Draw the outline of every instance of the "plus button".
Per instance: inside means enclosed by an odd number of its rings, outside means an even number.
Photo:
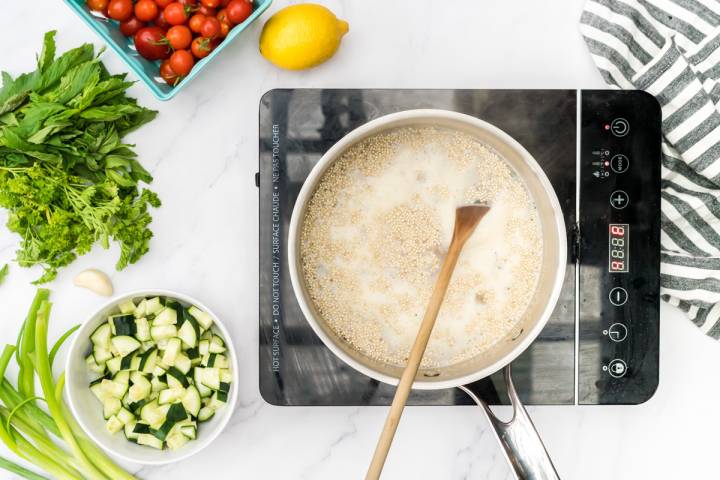
[[[613,208],[618,209],[622,209],[626,207],[629,202],[629,197],[627,193],[621,190],[616,190],[611,194],[610,199],[610,203]]]

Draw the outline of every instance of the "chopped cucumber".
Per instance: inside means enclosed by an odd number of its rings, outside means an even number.
[[[158,351],[156,347],[153,346],[145,352],[144,352],[140,358],[138,368],[140,370],[144,373],[152,373],[154,370],[157,364]]]
[[[150,330],[151,338],[157,342],[171,338],[177,336],[177,329],[175,325],[155,325],[154,323]]]
[[[198,417],[197,416],[201,407],[201,398],[200,394],[198,390],[195,386],[190,386],[185,390],[184,395],[181,400],[184,407],[188,413],[194,417]]]
[[[135,320],[135,324],[136,330],[135,336],[138,340],[142,342],[146,342],[151,340],[150,325],[146,317],[142,317]]]
[[[120,357],[113,357],[106,362],[107,369],[113,374],[117,373],[120,369],[121,368],[122,358]]]
[[[179,353],[175,360],[174,367],[176,368],[184,374],[187,375],[192,367],[192,362],[188,357],[181,353]]]
[[[184,346],[188,348],[196,347],[198,338],[197,332],[195,328],[191,323],[191,321],[185,321],[182,325],[178,331],[178,336],[182,341]]]
[[[135,357],[135,355],[128,355],[124,357],[121,357],[120,370],[130,370],[132,366],[132,362]]]
[[[228,384],[233,382],[232,381],[232,374],[229,369],[221,369],[220,374],[220,381]]]
[[[154,392],[159,392],[168,388],[168,387],[167,383],[161,381],[158,376],[153,376],[151,380],[151,391]]]
[[[168,381],[168,385],[171,386],[170,379],[172,378],[178,382],[183,388],[187,388],[189,385],[189,381],[186,377],[184,373],[174,367],[169,367],[167,371]]]
[[[132,299],[129,299],[122,302],[118,305],[119,310],[120,308],[121,313],[126,314],[133,313],[136,309],[136,307]]]
[[[166,442],[169,449],[176,450],[180,448],[184,445],[189,441],[189,437],[186,436],[179,432],[176,432],[166,438]]]
[[[208,397],[212,395],[213,391],[202,383],[202,373],[203,369],[196,367],[193,375],[194,385],[198,390],[202,398]]]
[[[112,380],[103,379],[99,385],[97,390],[93,391],[97,391],[101,392],[104,396],[104,398],[111,397],[121,399],[125,394],[128,388],[127,384],[116,382]],[[96,394],[101,401],[104,399]]]
[[[194,306],[191,306],[187,311],[196,319],[199,324],[204,330],[209,330],[213,323],[213,318],[207,313],[201,310]]]
[[[181,349],[182,343],[179,338],[170,338],[165,347],[164,354],[162,358],[162,363],[170,366],[174,365],[177,356]]]
[[[119,420],[123,422],[123,424],[127,425],[129,423],[134,423],[135,417],[130,411],[124,408],[121,408],[116,415]]]
[[[138,304],[133,313],[136,318],[144,318],[147,312],[147,301],[146,299],[142,299]]]
[[[200,422],[204,422],[209,420],[213,416],[215,412],[212,408],[208,407],[204,407],[200,409],[198,416],[198,421]]]
[[[227,401],[227,393],[219,391],[215,391],[206,406],[216,411],[222,407]]]
[[[201,340],[198,345],[199,349],[199,354],[204,357],[206,355],[208,355],[209,351],[209,347],[210,341],[206,339],[205,340]]]
[[[175,403],[168,407],[164,422],[161,426],[153,430],[151,433],[161,440],[165,440],[170,431],[178,422],[187,419],[187,414],[181,403]]]
[[[118,372],[113,376],[113,380],[116,382],[124,384],[127,388],[127,385],[130,379],[130,373],[127,371],[120,371],[122,372]]]
[[[164,413],[159,409],[159,405],[157,401],[153,401],[146,404],[141,408],[140,412],[140,416],[143,422],[151,426],[155,424],[160,423],[164,421],[165,417]]]
[[[203,366],[210,367],[225,369],[229,367],[229,362],[226,356],[222,354],[210,353],[204,357],[201,363]]]
[[[143,445],[162,450],[164,445],[163,441],[157,438],[151,434],[139,434],[137,438],[137,442],[139,445]]]
[[[159,392],[158,400],[159,404],[169,404],[174,403],[181,399],[185,394],[185,390],[178,388],[171,389],[167,388]]]
[[[135,335],[136,329],[134,315],[128,314],[123,314],[119,315],[115,315],[110,317],[108,321],[111,327],[111,331],[113,335],[131,336]]]
[[[124,424],[115,416],[111,416],[106,423],[106,428],[109,433],[113,434],[118,432],[122,429],[123,429]]]
[[[120,336],[116,336],[111,339],[111,343],[115,348],[120,356],[123,357],[134,351],[140,347],[140,342],[131,336],[122,335]]]
[[[215,334],[210,342],[209,349],[209,353],[222,353],[226,351],[226,349],[223,340]]]
[[[88,369],[94,373],[100,374],[104,373],[106,368],[105,364],[97,364],[93,355],[89,355],[86,359],[86,363],[88,367]]]
[[[177,312],[172,308],[168,307],[164,307],[156,316],[152,324],[158,326],[163,325],[173,325],[177,323]]]
[[[109,349],[110,343],[110,339],[112,335],[111,329],[109,324],[103,322],[91,335],[91,340],[94,346],[99,346],[106,349]]]
[[[93,356],[96,364],[100,365],[105,363],[113,357],[113,355],[110,349],[97,345],[93,349]]]
[[[153,297],[122,302],[114,313],[90,335],[91,353],[85,360],[89,372],[100,377],[90,383],[89,388],[101,403],[108,433],[116,433],[123,429],[126,440],[157,449],[179,449],[187,442],[198,438],[197,423],[207,421],[227,403],[233,379],[225,342],[215,330],[211,316],[194,306],[186,307],[173,298]]]
[[[180,430],[182,434],[190,439],[195,439],[196,437],[196,427],[194,426],[181,426]]]
[[[200,370],[200,382],[207,387],[213,390],[218,390],[220,383],[220,372],[218,368],[202,368],[196,367],[196,370]]]
[[[103,402],[103,415],[105,419],[109,419],[111,417],[115,415],[121,410],[122,406],[120,399],[112,397],[107,397]]]
[[[160,301],[160,297],[155,297],[153,298],[147,299],[146,304],[146,314],[155,314],[164,308]]]
[[[134,422],[128,422],[130,423],[125,423],[124,428],[124,433],[126,438],[131,441],[136,441],[138,437],[138,434],[134,432],[134,427],[135,429],[136,423]]]
[[[146,398],[151,394],[152,388],[151,382],[146,379],[140,372],[132,372],[132,378],[133,384],[129,390],[129,398],[133,403]]]

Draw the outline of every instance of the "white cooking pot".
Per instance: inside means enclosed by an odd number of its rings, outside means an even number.
[[[308,203],[325,171],[353,145],[367,138],[396,128],[412,126],[431,126],[450,129],[468,134],[496,150],[512,167],[525,184],[538,210],[542,234],[542,265],[536,290],[526,311],[513,331],[487,351],[466,361],[438,368],[420,368],[413,388],[421,389],[463,388],[477,402],[483,406],[514,469],[519,478],[557,478],[553,466],[512,385],[509,364],[533,342],[550,318],[558,299],[565,275],[567,249],[564,219],[558,199],[547,177],[535,160],[518,142],[497,127],[471,116],[449,111],[428,109],[404,111],[380,117],[350,132],[327,151],[313,169],[303,185],[295,204],[289,228],[289,267],[292,284],[299,304],[307,320],[315,332],[332,352],[353,368],[381,382],[397,385],[403,367],[384,363],[360,353],[336,334],[316,311],[308,293],[303,274],[300,253],[300,234]],[[513,422],[501,423],[483,402],[463,386],[495,373],[507,365],[506,378],[509,393],[515,412]]]

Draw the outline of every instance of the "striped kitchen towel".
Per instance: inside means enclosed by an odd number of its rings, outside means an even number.
[[[661,295],[664,300],[682,309],[703,332],[715,338],[720,338],[720,5],[717,0],[588,0],[581,18],[581,31],[595,62],[606,82],[612,86],[624,89],[641,89],[653,94],[661,104],[663,120],[662,171]]]

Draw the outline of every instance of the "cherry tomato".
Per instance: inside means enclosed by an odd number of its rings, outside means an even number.
[[[246,20],[250,16],[252,12],[252,4],[247,0],[231,0],[228,4],[226,8],[227,16],[229,20],[233,24],[239,24]]]
[[[159,27],[165,29],[169,29],[170,25],[165,18],[164,11],[160,11],[159,15],[157,17],[154,21],[154,24]]]
[[[201,14],[194,14],[190,19],[188,24],[191,31],[195,33],[200,33],[202,25],[207,17]]]
[[[153,20],[158,16],[159,10],[157,4],[152,0],[139,0],[134,7],[135,16],[142,21],[149,22]]]
[[[164,8],[175,0],[155,0],[155,2],[160,9],[164,9]]]
[[[160,70],[160,75],[169,85],[174,86],[178,83],[179,77],[174,71],[170,65],[170,60],[165,60],[161,63]]]
[[[125,22],[121,22],[119,26],[121,33],[127,37],[133,36],[142,28],[146,26],[146,24],[135,17],[133,17]]]
[[[192,41],[192,33],[188,27],[184,25],[177,25],[170,28],[166,33],[166,37],[172,48],[176,50],[187,49],[190,45]]]
[[[109,0],[87,0],[87,4],[90,9],[94,11],[101,12],[105,12],[106,9],[109,3]]]
[[[207,38],[201,37],[196,37],[193,41],[191,45],[191,49],[192,53],[196,58],[201,59],[205,57],[210,54],[217,44],[212,40]]]
[[[221,26],[219,20],[213,17],[207,17],[202,26],[200,32],[202,36],[211,39],[216,37],[220,34],[221,30]]]
[[[196,7],[197,3],[198,3],[197,0],[175,0],[177,1],[183,5],[185,6],[194,7],[192,8]]]
[[[135,16],[141,21],[150,22],[154,20],[159,14],[159,9],[157,5],[154,0],[138,0],[134,7]]]
[[[189,6],[180,4],[179,2],[173,2],[168,5],[163,11],[165,20],[171,25],[181,25],[185,23],[188,19],[191,9]]]
[[[216,18],[220,21],[221,25],[223,23],[230,23],[230,20],[228,19],[226,9],[222,9],[217,13]]]
[[[221,38],[225,38],[233,27],[233,25],[228,22],[222,22],[221,20],[220,25],[220,32],[219,37]]]
[[[220,6],[221,4],[221,0],[200,0],[201,4],[209,8],[216,8]]]
[[[176,50],[172,55],[169,60],[170,66],[172,70],[180,76],[186,76],[190,72],[193,67],[194,63],[194,58],[190,51],[186,50]]]
[[[206,7],[205,5],[200,5],[197,9],[197,13],[199,13],[204,15],[208,17],[212,16],[216,16],[217,11],[213,8]]]
[[[134,41],[136,49],[140,55],[149,60],[154,60],[165,59],[170,56],[171,50],[164,38],[165,31],[161,28],[157,26],[141,28],[134,36]]]
[[[110,0],[108,7],[108,13],[109,17],[115,20],[120,21],[124,21],[128,20],[132,17],[133,13],[133,5],[131,0]]]

